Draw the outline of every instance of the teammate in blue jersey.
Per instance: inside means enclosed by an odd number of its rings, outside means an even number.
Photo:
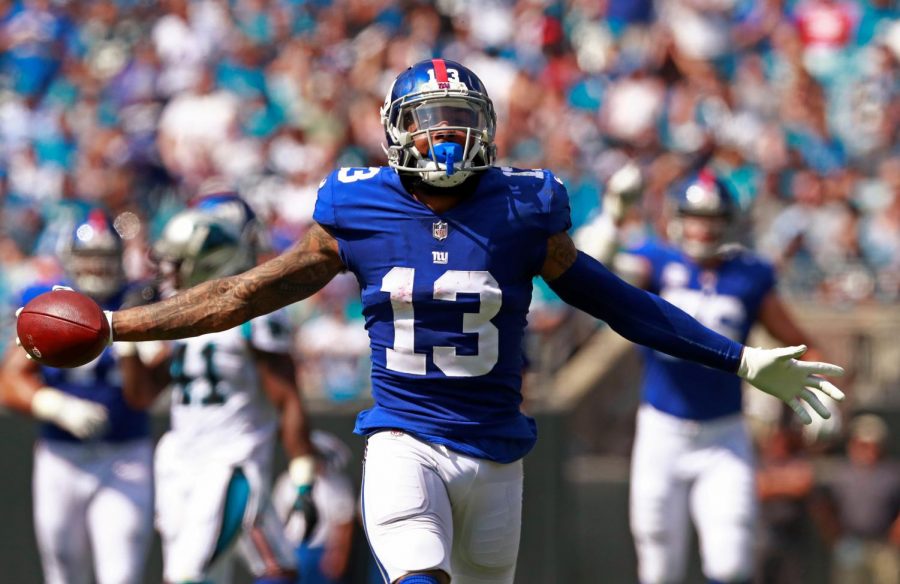
[[[39,366],[15,348],[6,354],[0,393],[3,404],[42,421],[40,437],[34,452],[33,498],[35,531],[42,561],[44,581],[50,584],[142,583],[146,558],[152,536],[152,450],[147,413],[130,408],[123,398],[123,376],[128,368],[140,369],[137,355],[121,356],[115,347],[108,347],[96,360],[75,369],[61,369]],[[64,259],[67,267],[68,283],[89,295],[106,309],[117,309],[142,294],[143,287],[126,286],[122,264],[122,243],[103,211],[92,211],[85,222],[78,225]],[[30,287],[23,295],[23,303],[51,289],[50,285]]]
[[[752,444],[742,416],[742,396],[740,378],[644,347],[645,366],[631,474],[630,521],[639,561],[639,576],[642,584],[680,583],[685,577],[690,536],[689,523],[692,517],[699,536],[703,571],[711,583],[750,583],[752,576],[756,507]],[[743,344],[754,324],[760,322],[779,343],[810,346],[810,339],[793,321],[776,292],[774,267],[750,252],[727,241],[736,210],[728,188],[709,170],[702,170],[675,187],[676,215],[670,223],[673,245],[650,239],[627,252],[628,258],[617,258],[616,265],[625,266],[631,280],[679,307],[711,329]],[[601,241],[604,237],[594,237],[594,249],[613,249]],[[805,357],[819,358],[818,351],[811,346]],[[611,200],[616,201],[620,194],[612,187]]]
[[[475,74],[459,63],[436,58],[413,65],[395,79],[381,112],[389,167],[340,169],[321,182],[312,227],[299,242],[279,256],[243,274],[207,282],[157,304],[109,314],[113,340],[173,339],[218,331],[310,296],[344,269],[358,277],[371,348],[374,407],[359,415],[356,431],[368,437],[362,501],[368,539],[386,581],[416,584],[513,582],[521,524],[522,460],[536,439],[534,421],[520,412],[522,356],[521,346],[534,276],[540,275],[567,302],[594,315],[637,342],[741,376],[801,408],[799,399],[810,400],[824,416],[829,413],[806,388],[813,385],[839,397],[838,389],[812,374],[840,372],[839,366],[796,362],[799,349],[769,351],[749,348],[709,330],[661,299],[624,283],[596,261],[578,252],[567,234],[570,225],[568,196],[564,186],[550,171],[495,168],[495,111],[482,83]]]

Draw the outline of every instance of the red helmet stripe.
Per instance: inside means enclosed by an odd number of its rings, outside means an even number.
[[[435,80],[439,83],[445,83],[449,82],[445,61],[442,59],[432,59],[432,64],[434,68],[435,76]]]
[[[711,169],[707,168],[703,168],[698,174],[698,182],[706,188],[713,188],[715,181],[715,174]]]

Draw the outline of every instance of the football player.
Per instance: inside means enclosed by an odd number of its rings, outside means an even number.
[[[128,405],[123,396],[123,376],[127,367],[140,367],[136,352],[126,353],[123,345],[108,348],[92,362],[70,370],[40,366],[16,349],[6,353],[0,392],[3,404],[43,422],[34,455],[33,493],[34,522],[45,582],[51,584],[142,583],[147,552],[152,538],[152,445],[147,414]],[[77,227],[63,256],[69,284],[88,295],[107,310],[117,309],[142,290],[126,284],[122,262],[122,241],[105,213],[96,209]],[[52,288],[48,285],[31,287],[24,292],[23,303]],[[142,376],[131,377],[139,384]]]
[[[270,500],[273,448],[279,428],[284,449],[291,458],[289,471],[294,491],[294,502],[314,521],[311,488],[315,465],[291,356],[292,328],[284,311],[277,311],[223,331],[206,334],[174,343],[168,363],[156,363],[156,373],[165,364],[171,374],[157,377],[152,393],[132,396],[137,402],[150,402],[172,381],[171,428],[160,440],[155,458],[157,525],[162,537],[165,581],[171,584],[228,580],[231,571],[230,550],[234,542],[259,583],[288,583],[297,579],[293,550]],[[256,265],[258,223],[248,206],[235,196],[222,196],[177,214],[168,222],[153,249],[169,294],[214,278],[233,275]]]
[[[536,442],[535,421],[521,413],[522,342],[534,276],[540,275],[567,302],[594,315],[637,342],[741,376],[801,408],[798,396],[811,401],[824,416],[829,413],[806,388],[811,384],[839,397],[838,389],[811,374],[839,372],[838,366],[797,362],[798,348],[769,351],[745,347],[708,329],[660,298],[628,285],[591,258],[579,253],[566,233],[570,226],[568,195],[562,183],[549,170],[495,167],[496,116],[480,78],[461,64],[438,58],[417,63],[395,78],[380,114],[386,134],[388,167],[341,168],[320,183],[312,228],[285,253],[243,274],[207,282],[155,305],[109,314],[114,340],[174,339],[222,330],[310,296],[343,270],[351,270],[358,279],[371,347],[373,407],[359,414],[355,432],[368,437],[361,502],[368,539],[386,582],[412,584],[513,582],[521,526],[522,458]]]
[[[752,444],[742,416],[742,396],[740,378],[644,347],[645,369],[633,451],[630,490],[630,521],[639,561],[639,575],[641,584],[681,583],[685,576],[690,538],[689,523],[692,518],[699,536],[703,572],[711,583],[749,583],[752,577],[755,511],[756,507]],[[806,358],[821,358],[810,339],[791,318],[775,288],[776,278],[772,265],[729,240],[737,209],[726,185],[707,169],[688,177],[673,189],[675,213],[668,226],[671,245],[651,238],[616,259],[615,264],[628,273],[629,279],[684,310],[703,324],[729,338],[744,344],[754,323],[760,322],[777,341],[789,345],[807,345]],[[612,204],[607,227],[622,217],[624,207],[637,199],[633,194],[624,200],[615,180],[608,187]],[[615,242],[615,231],[593,232],[594,250],[613,249],[601,242],[607,235]]]

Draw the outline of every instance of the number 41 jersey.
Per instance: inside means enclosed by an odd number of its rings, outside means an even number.
[[[337,239],[343,263],[358,277],[372,354],[372,390],[375,406],[359,415],[355,432],[366,435],[382,429],[398,429],[472,456],[503,462],[520,459],[534,444],[536,432],[533,420],[520,413],[521,394],[522,344],[534,276],[539,272],[545,257],[548,236],[570,228],[568,196],[564,187],[549,171],[493,168],[483,173],[472,195],[441,216],[408,194],[393,168],[343,168],[329,175],[320,185],[314,219]]]
[[[228,464],[238,464],[250,457],[259,448],[270,448],[278,427],[278,416],[262,386],[255,363],[254,351],[273,353],[290,353],[292,340],[292,328],[286,312],[282,310],[259,317],[232,329],[180,340],[173,343],[173,356],[170,368],[172,375],[171,429],[166,436],[167,442],[178,445],[170,447],[184,460],[214,460]]]

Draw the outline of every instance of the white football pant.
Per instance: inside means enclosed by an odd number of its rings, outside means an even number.
[[[699,536],[703,572],[706,577],[725,582],[750,580],[753,566],[753,535],[756,507],[752,445],[741,415],[705,422],[684,420],[661,412],[648,405],[642,405],[638,412],[636,437],[632,459],[630,494],[630,521],[638,558],[639,578],[642,584],[682,583],[685,575],[690,538],[689,521],[693,520]]]
[[[44,580],[47,584],[139,584],[143,581],[146,559],[153,533],[152,443],[148,440],[137,440],[124,443],[70,443],[59,441],[42,440],[35,446],[33,488],[35,530],[43,568]]]
[[[243,511],[238,534],[237,546],[251,573],[258,576],[280,570],[295,570],[293,549],[284,532],[284,526],[271,503],[269,474],[271,465],[271,447],[263,446],[239,466],[213,459],[201,460],[182,458],[175,442],[164,436],[157,447],[156,461],[157,507],[156,520],[163,546],[164,580],[172,583],[209,580],[214,574],[216,584],[230,581],[231,555],[228,548],[215,555],[216,547],[222,533],[228,487],[238,467],[249,484],[249,499]]]
[[[508,465],[462,455],[441,445],[424,442],[400,431],[383,431],[368,437],[362,491],[362,505],[365,528],[370,545],[386,582],[392,582],[408,573],[441,570],[451,575],[453,584],[509,584],[513,582],[521,529],[523,474],[521,459]]]

